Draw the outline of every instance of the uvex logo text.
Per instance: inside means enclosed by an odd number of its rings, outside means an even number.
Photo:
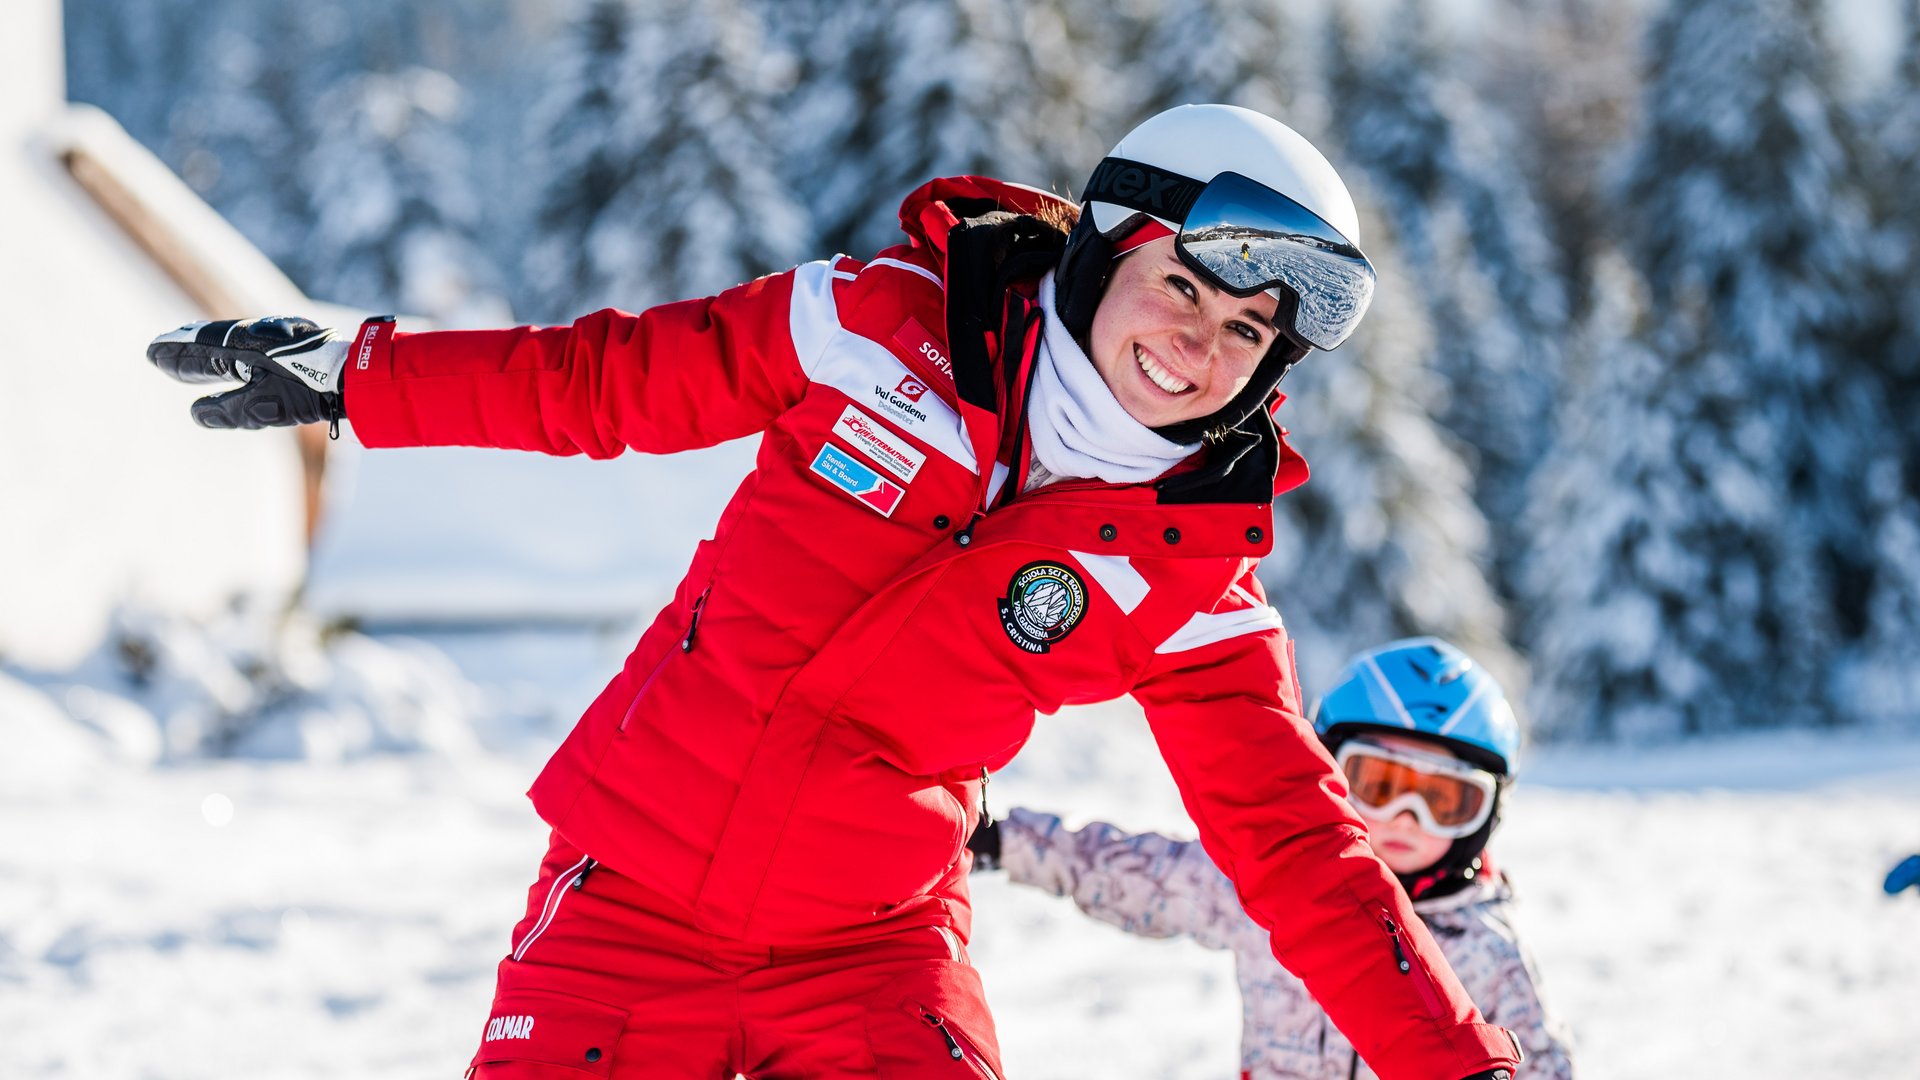
[[[1107,195],[1124,205],[1139,209],[1151,208],[1157,214],[1175,221],[1184,220],[1188,210],[1204,189],[1205,185],[1177,174],[1163,172],[1148,165],[1117,158],[1106,158],[1097,166],[1084,194],[1087,199],[1100,199]]]

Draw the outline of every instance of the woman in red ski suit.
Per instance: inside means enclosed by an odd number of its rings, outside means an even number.
[[[1458,1080],[1512,1067],[1519,1053],[1507,1032],[1484,1024],[1390,874],[1372,854],[1331,762],[1303,718],[1288,638],[1253,573],[1268,548],[1272,498],[1307,475],[1268,417],[1276,374],[1251,390],[1252,410],[1139,483],[1062,476],[1037,465],[1033,434],[1052,312],[1069,310],[1061,229],[1076,208],[1036,189],[963,176],[927,183],[900,210],[907,241],[864,262],[840,256],[637,315],[602,310],[565,327],[403,334],[381,321],[307,352],[312,336],[252,356],[277,379],[289,356],[335,365],[317,380],[366,446],[480,445],[563,454],[669,453],[759,434],[759,456],[675,594],[533,785],[531,796],[554,838],[507,957],[473,1069],[482,1078],[999,1075],[999,1053],[979,980],[964,953],[970,930],[967,847],[989,774],[1014,758],[1040,712],[1132,694],[1143,708],[1204,842],[1288,966],[1386,1080]],[[1077,311],[1099,306],[1113,247],[1158,237],[1155,258],[1172,258],[1161,168],[1215,175],[1140,133],[1123,142],[1090,187],[1142,207],[1078,275]],[[261,325],[212,324],[162,336],[155,361],[183,375],[191,356],[232,355]],[[1204,381],[1199,350],[1105,379],[1154,377],[1178,413],[1180,371]],[[270,417],[260,391],[205,422],[246,427],[301,417],[297,403]],[[1207,122],[1293,132],[1258,114],[1203,105]],[[1181,110],[1174,146],[1222,138]],[[1276,331],[1267,359],[1297,360],[1307,347]],[[1227,330],[1269,342],[1237,315]]]

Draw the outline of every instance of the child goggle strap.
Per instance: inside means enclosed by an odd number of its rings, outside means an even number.
[[[1493,810],[1498,781],[1494,774],[1449,757],[1387,747],[1355,738],[1340,746],[1335,760],[1348,785],[1351,804],[1365,817],[1388,822],[1402,812],[1411,811],[1425,831],[1442,838],[1459,839],[1473,834],[1485,824]]]
[[[1368,307],[1375,288],[1376,271],[1357,246],[1325,220],[1287,196],[1245,176],[1225,171],[1206,183],[1141,163],[1109,156],[1096,167],[1083,196],[1179,223],[1177,249],[1182,261],[1220,289],[1239,298],[1282,287],[1295,300],[1291,332],[1300,340],[1324,351],[1337,347],[1355,330]]]

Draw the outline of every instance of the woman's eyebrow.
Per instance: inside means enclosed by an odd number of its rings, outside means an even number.
[[[1267,317],[1249,307],[1243,309],[1243,314],[1267,329],[1277,333],[1277,326]]]

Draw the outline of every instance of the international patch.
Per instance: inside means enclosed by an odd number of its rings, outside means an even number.
[[[823,445],[810,466],[810,470],[823,477],[832,485],[886,517],[890,517],[904,495],[904,488],[832,444]]]
[[[1031,653],[1047,653],[1053,645],[1066,637],[1080,622],[1086,612],[1086,592],[1083,582],[1073,571],[1057,563],[1041,561],[1028,564],[1020,568],[1012,578],[1006,595],[997,601],[1003,629],[1015,645]]]

